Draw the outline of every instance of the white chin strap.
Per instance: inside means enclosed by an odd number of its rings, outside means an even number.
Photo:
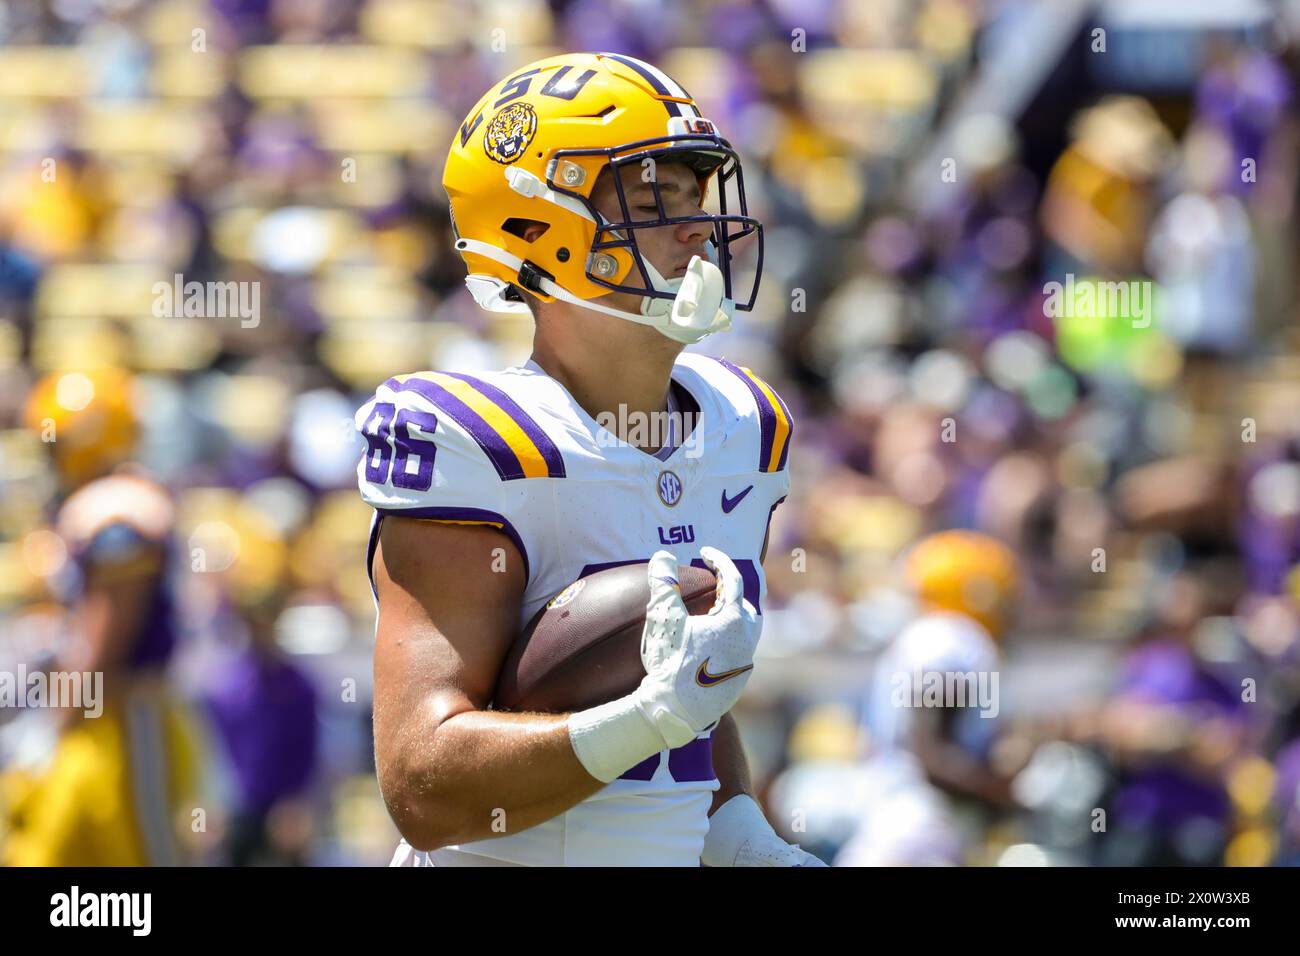
[[[649,262],[644,262],[652,287],[657,291],[675,293],[673,300],[642,295],[640,313],[632,313],[579,298],[549,279],[539,279],[540,292],[576,306],[652,327],[669,338],[685,344],[692,344],[711,334],[730,329],[735,302],[724,297],[724,283],[721,271],[715,263],[697,255],[691,259],[684,277],[665,280]],[[529,311],[525,303],[505,299],[508,284],[495,277],[473,274],[466,277],[466,284],[479,306],[493,312],[520,313]],[[456,244],[457,249],[496,261],[516,274],[523,265],[523,260],[495,246],[475,240],[461,238]]]

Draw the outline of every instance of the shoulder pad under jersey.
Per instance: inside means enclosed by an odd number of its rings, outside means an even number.
[[[740,438],[745,444],[744,456],[753,463],[754,471],[770,473],[786,471],[794,424],[788,408],[774,389],[750,370],[726,360],[698,353],[686,353],[679,355],[678,363],[694,372],[709,385],[726,413],[734,416],[735,424],[733,431],[740,432]]]

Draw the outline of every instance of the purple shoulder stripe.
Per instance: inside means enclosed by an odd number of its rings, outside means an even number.
[[[510,416],[536,446],[547,465],[549,477],[556,478],[566,477],[563,459],[558,447],[530,415],[526,413],[506,392],[481,380],[462,373],[445,373],[451,376],[465,382],[489,399],[503,411]]]
[[[754,398],[760,421],[761,437],[758,470],[766,471],[775,438],[777,424],[776,415],[766,397],[750,377],[746,375],[739,367],[724,359],[716,359],[719,363],[733,373],[738,379],[744,383]],[[780,462],[784,466],[784,452]],[[789,444],[787,440],[786,448],[788,451]]]
[[[776,467],[777,472],[785,469],[789,452],[793,443],[794,433],[794,420],[787,405],[774,388],[772,392],[784,414],[788,428],[784,445]]]
[[[393,378],[383,384],[392,391],[410,391],[420,395],[438,407],[467,431],[484,452],[502,480],[513,480],[526,477],[523,466],[515,452],[500,434],[475,411],[441,385],[423,378],[412,377],[403,382]],[[549,477],[564,477],[564,464],[558,448],[526,413],[504,393],[468,376],[454,373],[446,373],[466,382],[492,401],[511,417],[537,446],[547,464]]]

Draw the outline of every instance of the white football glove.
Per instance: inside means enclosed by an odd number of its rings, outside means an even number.
[[[755,801],[746,794],[739,794],[728,801],[709,818],[709,828],[701,858],[704,865],[711,867],[827,867],[826,863],[803,850],[796,844],[789,844],[776,833]]]
[[[612,702],[570,715],[568,726],[575,753],[591,775],[607,783],[660,750],[684,746],[717,721],[736,703],[752,672],[754,651],[761,631],[761,619],[743,595],[743,581],[733,562],[719,550],[704,546],[700,556],[718,577],[718,597],[707,615],[690,616],[681,597],[675,556],[661,549],[648,564],[650,591],[640,653],[647,673],[635,691]]]

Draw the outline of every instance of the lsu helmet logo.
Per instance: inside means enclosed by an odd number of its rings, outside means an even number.
[[[534,107],[525,101],[509,105],[496,114],[484,134],[484,148],[488,156],[496,162],[507,165],[515,162],[522,157],[536,132],[538,119]]]

